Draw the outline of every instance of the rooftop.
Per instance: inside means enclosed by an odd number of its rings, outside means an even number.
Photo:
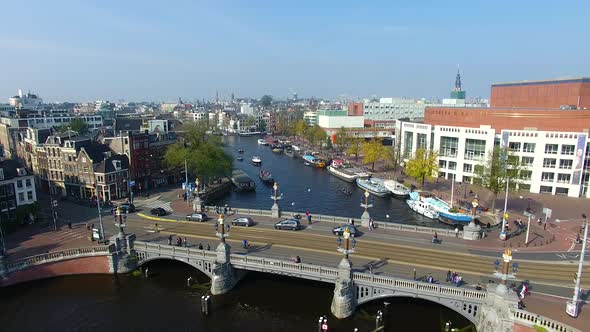
[[[576,83],[590,83],[590,77],[576,77],[572,78],[565,78],[545,80],[535,80],[531,81],[527,80],[509,82],[493,83],[491,87],[498,86],[507,86],[530,85],[553,84]]]

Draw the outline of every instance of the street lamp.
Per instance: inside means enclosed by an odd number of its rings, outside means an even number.
[[[509,275],[509,271],[510,263],[512,259],[511,249],[506,249],[502,256],[503,263],[501,272],[495,271],[494,275],[500,278],[501,282],[496,289],[497,293],[502,294],[506,294],[508,291],[507,284],[507,280],[515,278],[514,274]],[[518,263],[512,263],[513,273],[517,273],[516,272],[518,268]]]
[[[95,193],[95,194],[97,198],[97,208],[99,221],[100,229],[100,233],[99,241],[102,237],[103,242],[106,239],[104,235],[104,230],[102,218],[101,208],[99,198],[99,192],[97,183],[94,183]],[[93,232],[93,230],[90,231]]]
[[[278,201],[282,198],[282,194],[278,195],[278,183],[274,181],[273,188],[273,194],[271,198],[274,202],[274,203],[271,209],[271,217],[275,218],[279,218],[280,216],[280,210],[278,205]]]
[[[126,227],[126,216],[127,212],[123,212],[120,207],[117,207],[115,220],[116,222],[118,218],[118,223],[115,223],[115,226],[119,227],[119,237],[121,237],[121,238],[125,236],[124,227]]]
[[[367,189],[366,191],[365,189],[364,196],[364,203],[362,200],[360,206],[364,208],[364,211],[361,217],[361,223],[367,227],[371,218],[367,208],[369,208],[373,207],[372,201],[370,204],[369,201],[370,194]]]
[[[224,243],[226,242],[225,238],[229,236],[230,229],[230,225],[229,223],[224,225],[224,215],[220,214],[218,219],[214,226],[216,232],[216,236],[220,238],[221,242]]]
[[[351,234],[348,226],[347,225],[344,229],[342,237],[339,236],[337,239],[338,248],[337,250],[345,255],[345,259],[348,259],[350,253],[354,253],[355,252],[356,240],[354,239],[354,235]],[[344,238],[345,247],[342,247],[343,239]]]
[[[506,183],[506,192],[505,197],[504,212],[502,222],[502,226],[500,234],[500,239],[504,241],[505,240],[507,239],[507,234],[505,229],[508,217],[507,208],[508,199],[509,185],[509,179],[507,176]]]
[[[586,244],[588,240],[588,236],[589,226],[586,216],[586,214],[582,214],[585,223],[584,234],[580,256],[578,270],[575,276],[575,282],[574,293],[571,301],[567,301],[566,308],[566,313],[573,317],[578,317],[581,301],[580,302],[581,289],[581,280],[583,268],[585,252],[586,250]]]

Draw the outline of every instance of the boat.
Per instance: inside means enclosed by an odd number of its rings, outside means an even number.
[[[272,145],[271,147],[271,151],[275,153],[281,153],[283,152],[283,148],[279,145]]]
[[[243,157],[239,157],[237,158],[236,159],[236,160],[241,161],[245,160],[244,159]]]
[[[262,139],[258,139],[257,142],[257,144],[262,145],[266,145],[264,146],[268,145],[268,142],[266,140]]]
[[[274,182],[274,178],[271,173],[270,171],[260,169],[259,176],[263,183],[273,184]]]
[[[328,172],[333,175],[347,182],[354,182],[359,176],[354,172],[352,167],[349,167],[343,163],[343,161],[339,159],[333,159],[331,165],[327,167]]]
[[[323,168],[326,166],[325,162],[320,159],[319,159],[314,156],[309,154],[305,154],[302,158],[303,158],[305,163],[317,168]]]
[[[234,169],[232,172],[231,180],[238,190],[244,191],[251,190],[255,190],[256,186],[256,184],[243,170],[239,169]]]
[[[290,156],[288,157],[296,158],[298,157],[298,153],[291,147],[289,147],[284,150],[285,155]]]
[[[417,192],[411,192],[409,195],[410,198],[406,200],[406,202],[410,209],[428,218],[433,219],[438,219],[439,215],[430,202],[428,201]]]
[[[404,185],[394,180],[386,180],[385,182],[384,180],[384,185],[394,196],[399,197],[406,197],[410,194],[410,189]]]
[[[251,132],[249,131],[245,131],[243,132],[239,132],[238,135],[241,136],[251,136],[260,135],[263,133],[259,131],[255,131]]]
[[[239,150],[238,148],[238,153],[240,153],[240,154],[244,153],[244,149],[240,148]]]
[[[253,156],[251,160],[252,164],[256,166],[260,166],[262,162],[262,159],[261,158],[257,156]]]
[[[384,197],[390,194],[390,192],[383,184],[384,180],[379,178],[369,178],[365,179],[357,178],[356,181],[357,186],[364,190],[365,190],[376,196],[380,197]]]

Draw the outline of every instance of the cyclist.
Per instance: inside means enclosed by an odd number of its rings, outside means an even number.
[[[242,245],[244,249],[248,249],[249,248],[249,244],[247,240],[245,238],[242,242]]]

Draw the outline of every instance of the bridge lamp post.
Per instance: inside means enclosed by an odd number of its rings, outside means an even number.
[[[513,279],[515,278],[514,274],[510,275],[509,274],[510,263],[512,260],[511,249],[506,249],[502,256],[503,263],[501,272],[495,271],[494,275],[500,278],[501,281],[496,288],[496,292],[500,294],[508,294],[507,281],[509,279]],[[512,268],[513,266],[513,273],[517,273],[516,272],[518,268],[518,263],[513,263]]]
[[[343,234],[341,238],[340,235],[337,239],[338,247],[338,251],[344,254],[346,256],[343,258],[347,259],[349,258],[349,254],[355,252],[356,240],[355,240],[353,235],[351,234],[348,226],[345,226]],[[345,247],[342,247],[343,239],[344,238]]]
[[[361,217],[361,224],[364,226],[369,226],[370,215],[367,209],[373,207],[372,201],[370,204],[369,201],[370,194],[367,189],[366,191],[365,189],[364,196],[364,203],[362,200],[360,206],[364,208],[364,211]]]
[[[574,293],[571,301],[567,301],[566,308],[566,313],[572,317],[576,317],[579,315],[579,311],[581,302],[580,298],[581,292],[581,280],[582,274],[587,241],[588,241],[588,237],[589,225],[585,214],[582,215],[585,221],[584,235],[580,257],[579,263],[578,270],[575,276],[575,284]]]
[[[508,220],[507,206],[508,202],[509,184],[509,178],[506,178],[506,190],[504,206],[504,212],[502,222],[502,226],[501,231],[499,236],[500,240],[504,241],[507,240],[507,234],[505,230],[506,224]]]
[[[200,212],[201,210],[201,202],[199,194],[199,180],[198,176],[195,180],[195,198],[193,202],[193,209],[196,213],[197,211]]]
[[[221,242],[224,243],[226,242],[225,238],[229,236],[230,228],[230,224],[224,224],[224,215],[220,214],[218,219],[214,226],[216,232],[216,236],[220,238]]]
[[[280,209],[278,203],[279,200],[282,199],[282,194],[278,195],[278,183],[274,181],[273,188],[273,194],[271,198],[274,202],[274,203],[271,209],[271,217],[275,218],[279,218],[280,216]]]
[[[116,221],[115,226],[119,227],[119,237],[121,237],[121,238],[125,236],[124,227],[126,227],[126,215],[127,213],[122,211],[120,207],[117,207],[115,221]]]

